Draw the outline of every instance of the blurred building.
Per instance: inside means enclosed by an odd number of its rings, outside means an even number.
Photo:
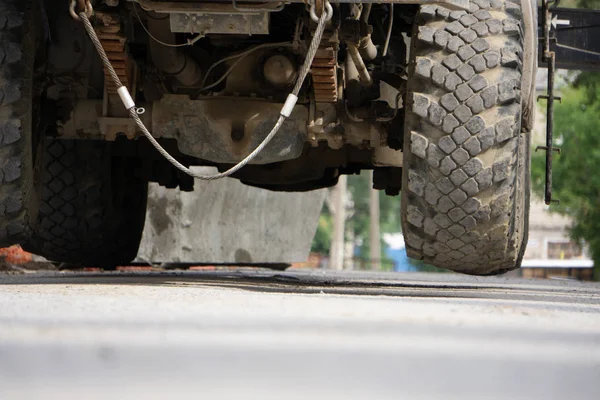
[[[571,224],[570,218],[554,213],[550,213],[548,207],[540,199],[534,199],[531,204],[529,228],[529,239],[522,266],[521,273],[522,277],[532,277],[547,278],[558,277],[588,280],[592,279],[592,273],[593,263],[587,254],[584,246],[571,240],[568,229]]]
[[[592,278],[593,263],[586,253],[585,245],[573,242],[570,238],[568,230],[572,223],[569,217],[550,212],[549,207],[544,204],[540,197],[533,193],[532,198],[529,223],[529,239],[520,274],[525,277],[554,278],[572,278],[588,280]],[[536,114],[536,119],[532,139],[532,146],[545,145],[546,125],[545,108],[539,107]],[[545,69],[540,69],[537,74],[536,87],[538,94],[546,93],[547,73]],[[566,74],[563,70],[558,73],[558,87],[565,84],[564,81]]]

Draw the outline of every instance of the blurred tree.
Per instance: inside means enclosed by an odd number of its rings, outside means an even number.
[[[316,232],[312,242],[311,251],[312,252],[323,254],[329,254],[329,250],[331,246],[333,227],[332,216],[326,203],[325,203],[322,210],[319,220]]]
[[[369,258],[370,247],[369,244],[369,226],[370,222],[369,201],[370,190],[372,183],[369,178],[369,174],[364,172],[359,175],[353,175],[348,177],[348,187],[351,195],[353,211],[348,222],[348,229],[352,229],[355,237],[355,242],[359,245],[360,251],[361,258]],[[400,219],[400,196],[388,196],[382,192],[379,197],[380,211],[380,233],[401,232]],[[382,241],[381,249],[383,253],[386,247],[385,243]],[[385,254],[382,254],[381,259],[386,259]]]
[[[359,246],[361,257],[365,258],[369,258],[369,191],[372,185],[366,172],[359,175],[354,175],[348,176],[348,187],[350,199],[348,219],[345,230],[354,232],[354,241]],[[394,232],[398,232],[401,230],[400,223],[400,196],[387,196],[383,193],[379,196],[380,208],[380,221],[381,233]],[[333,228],[331,213],[326,200],[321,214],[316,234],[312,246],[311,251],[327,254],[330,246]],[[385,244],[382,242],[382,249],[385,249]],[[386,258],[382,253],[382,259]],[[347,258],[353,255],[346,255]]]
[[[595,279],[600,279],[600,176],[598,172],[600,165],[600,72],[583,72],[576,77],[573,86],[562,91],[562,104],[555,104],[555,143],[561,147],[561,154],[553,158],[553,197],[560,199],[560,204],[551,204],[551,210],[570,216],[574,220],[570,232],[573,240],[589,244],[591,256],[594,261],[594,271]],[[532,181],[535,194],[542,196],[544,184],[545,156],[542,151],[533,154],[532,167]]]
[[[581,8],[596,9],[600,8],[600,0],[561,0],[558,7],[571,8]],[[538,0],[538,4],[542,4],[540,0]]]

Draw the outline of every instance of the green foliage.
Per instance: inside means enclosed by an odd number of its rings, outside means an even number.
[[[600,276],[600,155],[600,98],[598,90],[600,86],[600,73],[583,73],[578,76],[573,87],[565,89],[561,94],[562,102],[555,105],[555,126],[556,144],[561,146],[561,154],[553,158],[553,197],[560,199],[560,204],[551,206],[551,210],[570,216],[574,221],[571,231],[572,239],[588,242],[595,267],[596,278]],[[541,195],[543,192],[545,164],[545,156],[542,152],[534,153],[532,164],[532,180],[535,193]]]
[[[326,204],[325,204],[321,213],[318,224],[316,232],[312,242],[311,251],[322,254],[328,254],[331,246],[331,241],[333,229],[333,225],[332,218],[331,214]]]
[[[578,8],[599,9],[600,7],[600,0],[561,0],[559,6],[559,7],[572,8]],[[541,1],[538,2],[541,4]]]
[[[359,247],[359,254],[355,260],[355,267],[359,269],[370,269],[370,243],[369,239],[370,229],[370,219],[369,200],[371,184],[368,173],[365,171],[359,175],[348,176],[348,190],[352,205],[349,209],[345,228],[347,232],[354,232],[354,241]],[[380,227],[382,238],[384,233],[395,233],[401,231],[400,196],[387,196],[384,192],[380,192],[379,200],[380,204]],[[318,227],[310,251],[328,255],[331,244],[333,231],[333,218],[329,209],[325,203],[319,221]],[[449,272],[446,270],[437,268],[416,260],[410,260],[413,270],[428,272]],[[381,247],[382,251],[381,260],[381,270],[392,270],[393,262],[385,257],[384,253],[386,245],[382,239]]]
[[[369,201],[370,189],[372,185],[367,172],[363,171],[360,175],[348,176],[348,190],[353,204],[350,210],[346,224],[346,232],[353,232],[355,243],[359,243],[361,257],[367,259],[369,255],[369,240],[370,220]],[[400,232],[400,196],[386,196],[384,192],[380,192],[379,200],[380,204],[380,225],[381,233],[394,232]],[[317,231],[313,241],[311,251],[327,254],[330,248],[333,229],[332,215],[326,204],[321,214]],[[385,249],[385,245],[382,241],[381,249]]]
[[[348,187],[354,206],[352,215],[347,222],[347,229],[351,229],[354,233],[356,242],[360,244],[360,253],[363,258],[369,258],[369,242],[370,220],[369,200],[370,192],[372,185],[367,171],[363,171],[360,175],[353,175],[348,177]],[[400,223],[400,196],[387,196],[384,192],[380,192],[379,198],[380,210],[380,229],[381,233],[398,232],[401,230]],[[385,248],[385,244],[382,240],[381,248],[383,253]]]

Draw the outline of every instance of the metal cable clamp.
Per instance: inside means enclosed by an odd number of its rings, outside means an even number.
[[[318,23],[319,21],[319,17],[316,12],[317,7],[316,4],[318,0],[308,0],[309,10],[309,14],[313,22]],[[323,10],[320,12],[325,12],[326,16],[326,22],[330,21],[333,15],[333,8],[329,1],[324,2],[320,1],[323,5],[322,4]]]
[[[90,0],[71,0],[69,8],[69,12],[72,18],[77,21],[81,21],[81,20],[76,9],[79,5],[80,12],[84,12],[89,19],[94,15],[94,10]]]

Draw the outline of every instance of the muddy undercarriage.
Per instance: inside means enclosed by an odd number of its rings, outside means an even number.
[[[105,1],[95,5],[95,29],[120,77],[144,112],[141,117],[150,131],[186,165],[209,165],[224,170],[242,159],[262,141],[277,120],[279,112],[297,77],[316,25],[307,4],[206,2],[137,0],[133,1]],[[245,168],[233,176],[246,183],[275,190],[302,191],[335,185],[340,174],[351,174],[374,167],[379,188],[397,195],[400,185],[403,136],[403,108],[407,74],[407,51],[418,4],[361,4],[339,3],[332,6],[333,12],[294,111],[268,146]],[[65,8],[56,7],[48,19],[53,40],[49,50],[48,102],[59,119],[52,134],[61,139],[99,139],[119,142],[118,151],[131,152],[156,165],[149,171],[161,171],[146,177],[168,186],[190,190],[192,182],[179,174],[147,145],[122,105],[113,82],[105,77],[98,59],[80,24],[68,15]]]
[[[530,135],[537,44],[535,2],[526,0],[395,0],[376,3],[317,0],[288,2],[111,0],[89,1],[0,0],[0,160],[0,244],[20,243],[27,249],[56,261],[114,266],[134,258],[143,228],[148,181],[187,191],[194,190],[193,166],[211,166],[249,185],[279,191],[304,191],[333,186],[341,175],[373,169],[373,187],[394,196],[401,192],[401,218],[408,256],[441,267],[472,274],[496,274],[519,267],[527,239]]]

